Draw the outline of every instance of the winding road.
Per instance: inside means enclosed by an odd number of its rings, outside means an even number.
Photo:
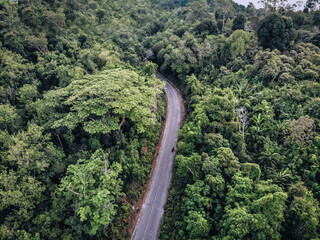
[[[135,240],[152,240],[157,239],[158,234],[162,217],[164,212],[164,208],[171,179],[172,166],[175,155],[175,151],[171,151],[176,148],[178,133],[182,116],[181,110],[182,108],[177,90],[169,83],[167,79],[157,72],[156,76],[167,84],[164,89],[167,96],[167,116],[166,123],[157,161],[152,180],[151,186],[141,210],[141,214],[136,227],[134,231],[132,239]]]

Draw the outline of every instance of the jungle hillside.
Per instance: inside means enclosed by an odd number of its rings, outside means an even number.
[[[0,239],[36,240],[77,239],[130,239],[133,216],[140,210],[135,207],[147,183],[166,116],[166,98],[163,88],[165,84],[154,76],[157,70],[170,79],[182,94],[186,113],[179,135],[170,188],[158,239],[210,239],[214,240],[267,239],[286,239],[307,240],[320,238],[320,42],[320,5],[318,0],[308,0],[304,3],[288,4],[286,0],[261,0],[265,7],[258,9],[251,3],[245,6],[226,0],[0,0]]]

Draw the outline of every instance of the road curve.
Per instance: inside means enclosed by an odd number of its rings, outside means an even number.
[[[141,214],[133,234],[132,240],[156,240],[159,231],[162,215],[163,217],[164,208],[171,179],[172,166],[175,155],[175,151],[171,150],[176,148],[178,133],[180,126],[180,122],[182,117],[181,110],[182,107],[179,98],[177,90],[169,83],[165,77],[158,73],[155,75],[161,80],[166,82],[166,85],[164,89],[167,96],[167,116],[166,123],[157,161],[152,180],[151,186],[141,210]]]

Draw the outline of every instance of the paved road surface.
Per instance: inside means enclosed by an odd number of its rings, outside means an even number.
[[[180,126],[181,114],[181,108],[180,103],[176,89],[172,85],[167,82],[164,89],[166,93],[168,101],[167,104],[167,116],[166,125],[156,165],[152,179],[152,183],[144,204],[143,203],[141,214],[134,232],[132,239],[135,240],[152,240],[156,239],[159,231],[161,220],[164,210],[164,206],[167,198],[167,194],[171,179],[172,164],[176,152],[172,152],[172,147],[176,148],[177,137]],[[166,79],[158,73],[156,75],[160,80],[166,81]]]

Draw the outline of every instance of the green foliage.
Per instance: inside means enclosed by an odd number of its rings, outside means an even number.
[[[285,202],[287,198],[287,194],[283,193],[281,189],[275,185],[273,185],[268,182],[261,181],[255,184],[253,183],[251,179],[241,176],[241,174],[236,174],[233,178],[233,182],[227,194],[227,200],[230,206],[226,207],[226,212],[223,225],[222,236],[228,236],[227,239],[247,238],[251,239],[255,238],[262,239],[279,239],[281,235],[280,234],[281,224],[284,220],[284,216]]]
[[[270,14],[264,18],[260,21],[258,30],[257,31],[257,35],[260,43],[264,48],[277,49],[281,51],[289,50],[290,46],[290,43],[293,39],[293,28],[291,19],[286,18],[281,16],[277,14]]]
[[[161,83],[153,77],[158,68],[171,77],[184,96],[187,115],[180,131],[170,191],[159,239],[319,239],[319,208],[320,192],[319,177],[320,147],[319,134],[320,58],[317,1],[308,1],[304,12],[293,12],[293,6],[283,6],[284,1],[262,1],[272,11],[266,15],[263,9],[258,10],[251,4],[246,8],[228,0],[214,1],[165,0],[75,1],[0,1],[0,239],[128,239],[129,217],[148,177],[165,110],[165,103]],[[246,109],[246,127],[237,111],[240,107]]]
[[[13,132],[18,129],[20,121],[21,120],[16,108],[14,107],[10,104],[2,104],[4,105],[0,105],[0,120],[1,130],[6,130],[12,133]]]
[[[68,87],[48,92],[44,97],[55,101],[54,105],[59,106],[60,102],[69,107],[71,111],[66,114],[63,118],[56,121],[53,125],[53,127],[65,126],[72,130],[80,123],[83,124],[84,130],[91,134],[100,133],[108,133],[113,130],[120,129],[126,118],[136,123],[138,133],[145,132],[147,127],[155,124],[156,119],[156,115],[151,109],[156,107],[154,104],[156,96],[160,93],[158,86],[161,86],[160,82],[153,80],[148,81],[134,72],[126,70],[116,69],[99,73],[101,74],[86,77],[85,79],[73,81]]]
[[[190,230],[190,239],[196,239],[208,237],[209,230],[209,226],[206,220],[199,212],[192,211],[188,213],[190,214],[189,215],[186,220],[188,224],[187,229],[189,232]]]
[[[217,8],[215,15],[218,25],[223,26],[227,36],[206,35],[196,40],[189,34],[199,34],[189,31],[187,26],[177,28],[178,24],[170,23],[165,31],[154,38],[154,49],[162,69],[178,77],[178,83],[185,93],[187,116],[180,132],[172,183],[160,239],[299,239],[310,239],[319,237],[319,232],[314,232],[319,220],[308,211],[312,208],[316,215],[318,210],[319,186],[315,181],[319,177],[317,169],[319,159],[314,140],[319,133],[318,120],[318,96],[319,66],[319,50],[315,45],[308,43],[313,35],[309,33],[311,16],[286,12],[287,17],[272,13],[266,16],[258,17],[232,33],[228,33],[228,24],[233,21],[235,27],[238,19],[224,19],[226,11]],[[304,181],[308,191],[314,194],[312,199],[302,207],[302,200],[296,205],[290,204],[293,198],[289,188],[300,181]],[[241,132],[241,122],[235,110],[241,105],[247,109],[247,125],[244,139]],[[299,31],[305,27],[305,39],[297,38],[298,43],[293,42],[295,34],[291,18]],[[260,23],[256,33],[259,41],[265,50],[259,49],[254,34],[249,32],[260,19]],[[198,52],[190,63],[182,50],[182,45],[187,53],[190,49]],[[184,13],[182,8],[180,15],[183,20]],[[186,36],[192,41],[187,44]],[[280,9],[276,2],[274,8]],[[308,217],[311,223],[306,223]],[[203,224],[201,229],[198,224]]]
[[[319,26],[320,26],[320,22],[319,24],[320,20],[320,11],[319,10],[315,12],[313,16],[313,21],[314,25]],[[312,1],[315,2],[317,1]]]
[[[136,201],[149,172],[154,149],[159,137],[165,107],[161,89],[163,85],[152,76],[157,68],[155,64],[147,63],[143,70],[141,60],[146,58],[148,48],[138,41],[148,34],[155,34],[160,27],[149,2],[127,2],[89,1],[1,1],[0,6],[0,140],[1,155],[0,172],[2,182],[1,189],[1,200],[0,239],[63,239],[92,238],[122,239],[129,225],[122,219],[128,219],[132,207],[118,200],[128,195],[128,202],[132,203]],[[66,179],[76,186],[76,162],[80,159],[89,159],[96,150],[107,148],[110,160],[109,167],[117,177],[111,178],[117,188],[104,179],[100,178],[100,167],[90,163],[87,172],[94,177],[95,183],[86,202],[66,190],[57,191],[61,179]],[[119,33],[118,29],[125,29],[128,39]],[[110,201],[110,206],[102,210]],[[101,193],[95,187],[101,187]]]
[[[320,47],[320,33],[318,33],[314,35],[312,39],[312,43],[318,47]]]
[[[230,51],[233,58],[239,57],[243,57],[243,56],[250,47],[252,42],[252,38],[253,36],[242,30],[235,30],[230,36],[228,40],[229,40],[230,44]]]
[[[1,205],[0,209],[3,213],[3,220],[1,228],[9,230],[1,233],[3,238],[10,236],[14,237],[17,230],[25,228],[32,219],[38,214],[46,209],[36,209],[47,202],[48,194],[45,190],[49,190],[48,183],[63,171],[64,165],[62,159],[64,156],[63,152],[55,148],[54,144],[50,140],[50,135],[44,134],[42,128],[34,124],[29,124],[27,131],[19,131],[17,134],[9,136],[4,144],[4,150],[1,155],[2,160],[0,176],[1,182]]]
[[[302,182],[298,182],[298,183],[290,187],[289,191],[290,205],[287,211],[287,218],[289,225],[287,229],[288,231],[288,235],[293,239],[310,239],[318,237],[316,228],[319,224],[319,216],[318,218],[319,210],[319,205],[318,201],[314,198],[312,193],[304,186]]]
[[[259,2],[264,5],[264,7],[271,11],[272,12],[280,11],[285,5],[285,3],[289,0],[263,0],[259,1]]]
[[[1,95],[1,99],[5,101],[10,101],[10,103],[15,104],[16,99],[17,91],[23,85],[27,83],[32,83],[33,78],[32,73],[34,67],[24,59],[21,55],[14,53],[10,51],[0,51],[1,58],[0,63],[0,70],[1,68],[0,77],[0,83],[3,90]]]
[[[58,165],[62,164],[61,160],[63,156],[63,153],[54,147],[53,143],[50,140],[50,135],[43,133],[43,128],[38,126],[34,124],[29,124],[27,131],[19,131],[17,134],[13,135],[5,142],[4,147],[5,151],[2,153],[3,161],[4,165],[11,168],[16,169],[21,173],[35,175],[39,177],[44,182],[51,174],[55,174],[59,169]],[[48,175],[44,172],[50,169],[51,173]]]
[[[301,146],[305,146],[312,141],[314,133],[313,131],[314,125],[314,120],[310,119],[310,117],[308,116],[303,116],[296,120],[292,120],[290,128],[290,134],[286,139],[286,141],[290,144],[294,145],[296,144]]]
[[[241,13],[242,14],[239,14],[235,17],[233,21],[232,30],[234,31],[239,29],[240,30],[244,30],[244,28],[246,20],[245,15]]]
[[[99,229],[109,224],[116,213],[117,206],[115,202],[119,196],[121,191],[121,181],[118,177],[122,170],[121,165],[117,163],[110,164],[107,155],[99,150],[97,150],[88,160],[82,159],[78,160],[76,165],[69,165],[66,175],[62,180],[60,188],[67,200],[71,202],[75,214],[72,218],[76,217],[79,218],[83,225],[90,225],[88,226],[83,226],[79,229],[84,229],[85,232],[91,235],[95,235]],[[70,225],[74,228],[79,228],[79,226]]]

